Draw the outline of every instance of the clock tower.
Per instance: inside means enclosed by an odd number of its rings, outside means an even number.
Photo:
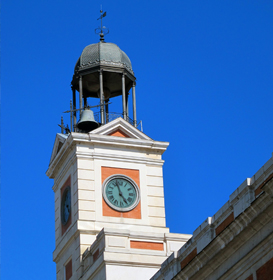
[[[158,270],[165,259],[182,246],[191,236],[183,234],[171,234],[166,226],[162,168],[163,164],[162,155],[168,146],[167,142],[155,141],[138,129],[136,114],[136,80],[129,57],[116,44],[104,42],[103,29],[100,29],[100,43],[92,44],[84,48],[76,64],[71,84],[72,91],[71,118],[70,131],[67,127],[65,134],[62,125],[62,133],[57,133],[48,169],[46,173],[48,177],[54,179],[53,189],[55,197],[55,247],[53,258],[56,265],[56,276],[57,280],[120,279],[149,279]],[[111,113],[111,105],[118,100],[122,100],[121,113]],[[99,100],[99,106],[89,106],[88,101],[93,102]],[[131,101],[134,115],[129,117],[129,105]],[[97,108],[98,112],[94,114],[89,108]]]

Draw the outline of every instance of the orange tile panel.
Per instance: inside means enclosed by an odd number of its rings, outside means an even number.
[[[108,135],[111,136],[122,137],[127,138],[131,138],[129,136],[122,131],[118,129],[118,130],[115,131]]]
[[[164,249],[164,244],[162,243],[152,242],[136,241],[132,241],[131,239],[130,244],[130,248],[138,249],[153,250],[163,251]]]
[[[120,212],[113,209],[107,204],[103,198],[102,199],[103,216],[114,217],[121,217],[126,218],[141,219],[141,200],[138,204],[133,210],[126,212]],[[125,175],[129,177],[134,180],[138,187],[140,187],[139,174],[139,170],[129,169],[118,168],[106,167],[102,167],[101,173],[102,175],[102,183],[110,176],[112,175],[119,174]]]

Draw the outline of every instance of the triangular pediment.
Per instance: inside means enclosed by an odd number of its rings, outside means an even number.
[[[90,134],[93,134],[117,137],[129,138],[138,139],[152,140],[152,139],[142,132],[123,119],[122,118],[118,118],[114,120],[90,132]]]
[[[58,153],[61,149],[68,136],[69,135],[58,133],[57,133],[54,144],[50,160],[50,164],[52,162]]]

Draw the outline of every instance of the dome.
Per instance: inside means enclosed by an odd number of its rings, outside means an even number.
[[[124,68],[133,74],[131,62],[129,58],[116,44],[112,43],[99,42],[95,44],[91,44],[85,47],[81,55],[76,64],[75,68],[75,72],[95,67],[99,65],[109,66],[113,67]]]
[[[103,85],[106,99],[121,95],[122,95],[122,75],[124,75],[126,92],[128,93],[136,79],[133,72],[131,62],[128,56],[114,43],[108,43],[101,41],[98,43],[89,45],[84,48],[75,66],[71,84],[72,87],[78,91],[80,91],[80,82],[82,86],[82,94],[83,98],[92,97],[99,98],[100,94],[100,73],[103,73]],[[82,82],[79,81],[81,76]]]

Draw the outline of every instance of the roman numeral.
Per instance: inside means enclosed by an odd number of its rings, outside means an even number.
[[[116,199],[114,202],[115,205],[118,205],[118,201]]]
[[[129,196],[134,196],[134,194],[133,193],[129,193]]]
[[[114,200],[114,198],[112,195],[110,196],[109,197],[110,200]]]
[[[114,193],[111,191],[106,192],[109,194],[110,194]]]
[[[120,206],[123,207],[124,205],[122,201],[120,201]]]
[[[130,203],[132,200],[132,198],[130,197],[127,199]]]
[[[129,191],[132,190],[131,186],[130,188],[126,189]]]
[[[110,189],[113,189],[113,187],[109,186]]]

